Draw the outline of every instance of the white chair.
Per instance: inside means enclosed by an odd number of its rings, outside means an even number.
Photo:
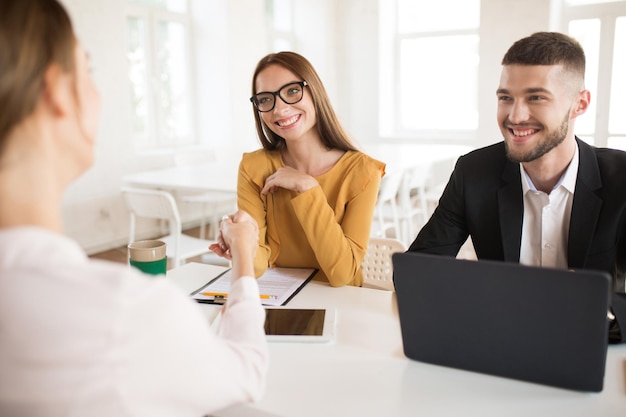
[[[406,170],[400,190],[398,199],[399,205],[399,219],[401,230],[401,239],[404,244],[408,246],[416,236],[420,228],[425,225],[429,218],[429,211],[426,197],[429,178],[430,163],[422,163]]]
[[[430,168],[430,171],[425,189],[424,197],[426,204],[429,217],[436,207],[454,168],[457,158],[453,157],[433,161]]]
[[[370,238],[366,255],[362,263],[363,279],[364,277],[363,287],[394,291],[393,280],[393,268],[391,256],[393,253],[406,251],[405,245],[400,241],[396,239],[384,238]]]
[[[167,235],[156,238],[167,243],[167,255],[172,267],[181,266],[187,259],[212,252],[208,248],[212,241],[193,237],[182,233],[182,224],[176,202],[170,193],[160,190],[124,187],[120,190],[130,215],[129,244],[136,240],[136,218],[158,219],[167,223]],[[228,261],[219,259],[215,256],[218,264],[224,264],[228,265]]]
[[[387,172],[381,180],[377,202],[375,208],[371,234],[372,237],[387,237],[400,238],[400,232],[399,217],[397,203],[398,194],[402,185],[404,173],[403,171]],[[387,234],[390,230],[394,233],[391,235]]]
[[[237,199],[236,193],[216,191],[179,195],[180,202],[194,204],[199,204],[201,212],[200,223],[200,238],[204,239],[206,236],[206,231],[207,219],[212,233],[210,238],[217,239],[217,234],[221,217],[225,214],[229,214],[236,211]],[[215,161],[215,157],[212,152],[193,151],[175,155],[174,159],[175,165],[179,166],[205,164]]]

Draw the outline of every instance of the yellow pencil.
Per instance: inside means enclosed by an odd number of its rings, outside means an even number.
[[[218,297],[223,298],[225,298],[229,295],[226,293],[208,292],[202,292],[201,295],[206,296]]]
[[[202,292],[201,295],[210,297],[223,298],[227,298],[228,294],[227,293],[207,292]],[[275,299],[278,297],[274,295],[261,294],[260,297],[262,299]]]

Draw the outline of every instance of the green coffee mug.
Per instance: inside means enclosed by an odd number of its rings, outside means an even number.
[[[147,274],[154,275],[165,275],[167,268],[166,243],[158,240],[145,240],[143,241],[137,241],[128,245],[128,250],[129,264]]]

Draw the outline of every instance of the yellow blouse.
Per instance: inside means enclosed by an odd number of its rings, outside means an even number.
[[[284,165],[279,151],[269,151],[263,149],[244,154],[239,167],[238,182],[238,208],[247,211],[259,224],[259,245],[255,260],[255,273],[259,276],[269,267],[307,267],[320,269],[314,279],[327,281],[333,286],[351,285],[360,286],[363,281],[361,265],[367,249],[374,208],[376,204],[380,181],[385,169],[385,164],[357,151],[347,151],[329,171],[315,178],[320,185],[301,193],[281,188],[264,196],[260,194],[267,177]]]

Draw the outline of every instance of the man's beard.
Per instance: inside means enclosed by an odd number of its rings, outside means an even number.
[[[566,137],[569,125],[569,111],[568,111],[560,126],[556,130],[549,132],[541,142],[537,143],[535,147],[524,154],[513,154],[510,149],[507,140],[505,143],[507,158],[513,162],[531,162],[541,157],[562,143]]]

